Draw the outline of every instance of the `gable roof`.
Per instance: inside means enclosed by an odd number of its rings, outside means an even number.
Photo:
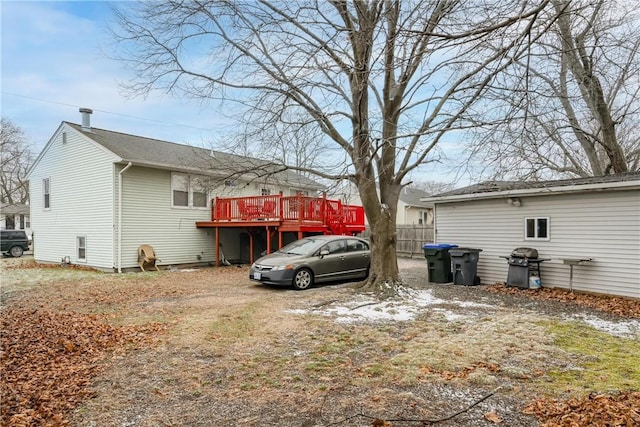
[[[135,165],[170,170],[206,174],[223,178],[240,177],[251,180],[260,179],[272,180],[299,188],[312,189],[316,190],[322,188],[318,183],[302,175],[278,165],[262,160],[165,141],[107,130],[92,127],[89,132],[80,125],[68,122],[62,122],[116,155],[120,158],[122,163],[130,162]]]
[[[483,198],[496,198],[521,195],[537,195],[592,191],[621,188],[632,189],[640,189],[640,171],[626,173],[594,177],[541,181],[486,181],[421,199],[422,201],[443,202],[448,202],[468,200]]]
[[[26,204],[10,204],[2,203],[0,206],[0,210],[3,215],[9,215],[22,214],[29,215],[30,211],[30,207]]]
[[[433,207],[433,203],[425,202],[421,201],[421,198],[425,198],[430,195],[425,191],[413,188],[408,187],[404,187],[401,191],[399,198],[401,201],[410,206],[416,207],[431,208]]]

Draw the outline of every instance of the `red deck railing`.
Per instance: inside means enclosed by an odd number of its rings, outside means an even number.
[[[339,200],[330,200],[323,196],[322,198],[304,196],[300,194],[293,196],[286,196],[279,195],[253,196],[226,198],[216,197],[212,202],[212,222],[234,222],[243,223],[258,221],[278,221],[282,223],[297,223],[301,225],[322,225],[327,226],[332,234],[349,234],[364,231],[365,227],[365,218],[363,206],[345,205]]]

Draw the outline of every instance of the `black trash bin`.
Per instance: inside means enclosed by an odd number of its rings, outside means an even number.
[[[481,282],[480,277],[477,276],[477,265],[479,257],[479,253],[482,252],[482,249],[467,248],[453,248],[448,251],[451,257],[453,274],[453,283],[456,285],[464,285],[468,286],[479,285]]]
[[[449,253],[449,249],[457,247],[457,245],[443,243],[439,244],[425,244],[423,247],[424,254],[428,265],[428,281],[436,283],[448,283],[452,281],[451,260]]]

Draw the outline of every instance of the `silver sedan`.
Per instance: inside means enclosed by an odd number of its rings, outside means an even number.
[[[351,236],[319,235],[304,238],[291,243],[278,251],[260,258],[251,265],[249,279],[267,284],[291,286],[296,289],[301,290],[311,287],[314,283],[318,283],[342,280],[363,279],[368,277],[370,265],[370,253],[369,244],[366,240]]]

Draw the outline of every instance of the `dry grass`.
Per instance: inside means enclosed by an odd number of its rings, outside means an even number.
[[[120,275],[58,269],[12,269],[3,271],[3,303],[27,309],[46,306],[48,310],[99,315],[114,326],[162,322],[168,326],[153,346],[110,357],[101,375],[93,380],[94,397],[68,415],[73,425],[122,426],[197,425],[296,426],[330,425],[360,412],[386,418],[435,418],[456,411],[500,385],[501,391],[483,404],[442,425],[477,426],[486,423],[485,414],[496,412],[507,426],[537,425],[535,419],[522,413],[523,407],[558,381],[567,381],[549,374],[576,368],[575,351],[561,346],[550,332],[550,317],[532,312],[523,313],[518,307],[496,306],[462,307],[443,303],[423,309],[418,317],[408,322],[356,323],[336,323],[333,318],[308,309],[351,299],[352,294],[346,285],[328,286],[301,292],[255,285],[247,279],[247,269],[233,267],[185,272],[160,272]],[[358,416],[338,425],[370,425],[371,421]],[[290,312],[302,308],[308,310],[303,314]]]

